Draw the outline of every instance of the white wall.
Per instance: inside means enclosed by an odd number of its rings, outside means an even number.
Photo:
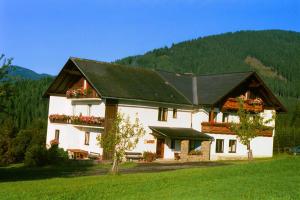
[[[85,131],[78,128],[77,127],[70,124],[63,124],[51,123],[48,125],[47,136],[47,142],[46,140],[47,147],[50,147],[50,141],[54,139],[55,137],[55,130],[59,130],[60,134],[59,135],[59,146],[60,148],[64,148],[65,150],[70,149],[79,149],[84,150],[89,152],[102,154],[102,149],[97,143],[96,137],[102,133],[94,132],[93,132],[89,130],[86,130],[90,132],[90,136],[89,145],[84,145],[85,139]]]
[[[89,152],[98,153],[102,154],[102,149],[97,143],[96,137],[101,133],[99,133],[100,129],[97,128],[97,132],[91,131],[87,128],[83,126],[78,126],[70,124],[51,123],[48,118],[47,136],[46,143],[49,148],[50,146],[50,141],[55,138],[55,131],[56,129],[60,131],[59,147],[66,149],[79,149],[84,150]],[[49,115],[53,114],[78,115],[81,113],[85,116],[88,114],[87,111],[88,105],[91,104],[91,116],[104,117],[105,115],[105,105],[103,101],[99,100],[72,100],[65,97],[50,96],[49,103]],[[89,145],[84,144],[86,131],[90,132],[90,136]],[[75,112],[73,114],[73,105],[76,105]]]
[[[209,111],[206,109],[200,109],[195,112],[193,112],[193,117],[192,124],[193,124],[192,128],[197,129],[195,130],[201,131],[202,128],[201,123],[204,122],[208,122],[209,120]]]
[[[240,143],[238,138],[234,135],[218,134],[212,134],[206,133],[209,135],[215,138],[211,145],[211,155],[210,153],[211,160],[227,159],[242,158],[247,158],[247,153],[248,151],[246,146]],[[253,156],[257,158],[260,157],[272,157],[273,153],[273,137],[255,137],[251,142],[251,147],[253,152]],[[223,153],[216,153],[216,139],[224,139],[224,149]],[[237,144],[236,153],[229,153],[229,139],[233,139],[237,140]]]
[[[91,116],[104,117],[105,115],[105,105],[104,101],[100,100],[85,100],[67,99],[66,97],[50,96],[49,103],[49,115],[54,114],[76,115],[79,115],[81,112],[83,116],[87,116],[88,114],[88,105],[91,105],[90,110],[90,114]],[[75,105],[75,109],[74,111],[74,107]]]
[[[150,134],[152,132],[149,127],[150,126],[181,127],[190,128],[192,123],[192,128],[201,131],[201,122],[208,122],[209,116],[209,109],[201,109],[194,111],[177,109],[177,118],[173,119],[173,108],[168,108],[168,117],[167,121],[158,121],[158,107],[142,106],[136,106],[121,104],[118,107],[118,111],[130,117],[133,123],[137,115],[146,132],[146,134],[140,138],[139,142],[133,152],[142,152],[147,151],[156,152],[156,140],[154,136]],[[90,132],[90,145],[84,145],[84,135],[85,131],[81,130],[70,124],[59,124],[51,123],[48,119],[47,140],[48,145],[53,138],[54,140],[55,129],[60,129],[60,142],[59,146],[65,149],[81,149],[89,152],[100,153],[102,154],[102,150],[97,143],[96,136],[100,133]],[[88,104],[92,104],[91,111],[91,115],[104,117],[105,113],[105,102],[98,100],[94,101],[72,100],[62,97],[50,96],[49,107],[49,114],[60,114],[73,115],[73,105],[76,105],[75,115],[79,115],[80,111],[83,115],[87,115],[87,108]],[[215,153],[215,139],[212,143],[211,148],[211,160],[224,159],[236,157],[247,157],[247,150],[245,146],[237,142],[237,153],[228,153],[229,143],[229,139],[236,139],[236,136],[223,134],[212,134],[206,133],[216,139],[224,139],[224,153]],[[272,156],[273,146],[273,137],[257,137],[252,141],[253,157],[268,157]],[[171,139],[166,139],[164,149],[164,158],[174,159],[174,151],[170,149],[171,143]],[[274,110],[266,110],[261,115],[270,120],[275,113]],[[229,121],[237,122],[238,120],[236,115],[233,114],[229,116]],[[222,122],[222,117],[223,113],[218,112],[217,118],[217,122]],[[268,125],[274,126],[276,122],[272,121]],[[154,140],[154,143],[147,143],[148,140]]]
[[[146,132],[146,133],[139,141],[136,147],[133,151],[136,152],[142,152],[147,151],[156,152],[156,142],[155,137],[151,134],[152,130],[148,127],[151,126],[176,127],[180,127],[191,128],[191,117],[192,119],[191,111],[177,109],[177,117],[175,120],[173,117],[173,109],[171,108],[168,109],[168,116],[167,121],[158,121],[158,107],[134,106],[122,104],[118,106],[118,111],[130,117],[130,118],[133,123],[137,115],[140,122],[143,126]],[[174,152],[170,148],[170,140],[166,139],[164,149],[164,158],[174,158]],[[145,144],[144,140],[155,140],[155,144]]]

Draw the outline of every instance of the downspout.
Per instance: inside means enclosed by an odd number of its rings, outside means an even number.
[[[193,99],[193,103],[194,105],[198,105],[198,101],[197,86],[197,78],[198,77],[194,76],[192,78],[192,87]],[[192,124],[193,116],[193,110],[191,113],[191,129],[193,126],[193,122]]]

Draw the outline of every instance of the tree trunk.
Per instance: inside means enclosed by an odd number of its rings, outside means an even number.
[[[111,169],[111,173],[114,175],[118,174],[119,170],[118,166],[119,162],[118,156],[117,156],[116,152],[114,153],[113,164]]]
[[[247,146],[248,152],[248,160],[251,161],[253,160],[253,155],[252,150],[250,144],[250,142]]]

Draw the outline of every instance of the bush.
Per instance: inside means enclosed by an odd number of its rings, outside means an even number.
[[[25,154],[24,164],[27,166],[42,166],[48,164],[47,151],[47,150],[44,146],[40,145],[31,145],[33,146],[29,147]]]
[[[150,162],[154,161],[156,158],[156,153],[148,152],[147,151],[143,153],[143,158],[145,161]]]
[[[68,155],[67,151],[65,151],[61,148],[58,147],[58,145],[52,145],[48,150],[47,152],[48,164],[62,164],[60,163],[64,162],[68,160]]]
[[[50,148],[47,150],[44,145],[34,145],[29,148],[25,154],[25,158],[24,163],[27,166],[42,166],[51,164],[52,165],[61,164],[67,161],[68,159],[68,153],[61,148],[58,148],[58,145],[54,145]]]

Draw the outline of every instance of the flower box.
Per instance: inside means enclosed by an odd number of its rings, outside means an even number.
[[[55,123],[62,123],[79,125],[96,126],[104,126],[104,121],[106,120],[102,117],[86,116],[72,116],[64,115],[54,114],[49,116],[50,122]]]

